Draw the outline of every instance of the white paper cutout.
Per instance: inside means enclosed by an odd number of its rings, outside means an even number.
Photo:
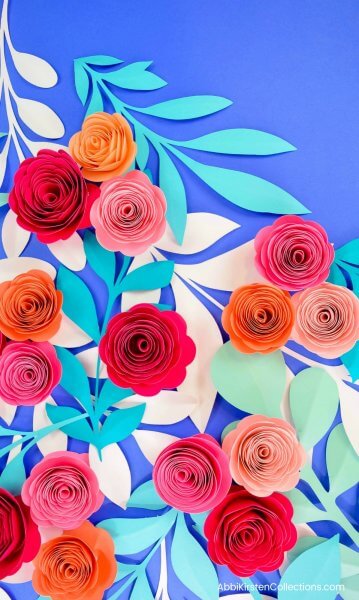
[[[20,274],[25,273],[30,270],[35,269],[45,271],[54,280],[56,276],[56,269],[49,263],[40,259],[29,257],[18,257],[14,258],[9,258],[0,260],[0,283],[11,280]]]
[[[85,350],[76,354],[76,358],[80,361],[84,368],[88,377],[96,378],[97,365],[98,355],[98,347],[97,346]],[[107,378],[107,367],[101,360],[100,365],[100,378]]]
[[[144,415],[141,422],[145,424],[154,425],[168,425],[176,423],[191,415],[197,404],[196,399],[180,392],[163,390],[157,395],[150,397],[135,395],[119,402],[115,405],[120,409],[124,409],[132,407],[139,404],[145,403],[146,407]]]
[[[52,253],[64,266],[73,271],[80,271],[86,266],[86,258],[83,241],[80,235],[76,232],[66,240],[59,240],[53,243],[48,244],[48,248]]]
[[[28,82],[35,86],[43,88],[50,88],[56,85],[58,80],[57,73],[50,64],[43,59],[35,55],[22,52],[18,52],[11,44],[10,50],[17,72]]]
[[[51,452],[67,450],[67,436],[62,430],[56,430],[36,442],[41,453],[45,456]],[[52,421],[48,417],[46,411],[46,404],[57,406],[51,396],[47,399],[34,407],[33,420],[33,431],[52,425]]]
[[[90,445],[89,450],[89,457],[90,465],[96,474],[99,481],[99,485],[101,490],[109,500],[125,509],[131,493],[131,472],[126,458],[119,446],[116,444],[111,444],[102,449],[102,462],[99,457],[97,450],[94,446]]]
[[[132,433],[140,449],[148,461],[152,464],[154,464],[158,456],[166,446],[180,439],[175,436],[160,432],[144,430],[137,430]]]
[[[58,332],[49,340],[53,345],[57,345],[62,347],[71,348],[75,348],[80,347],[92,341],[90,337],[81,329],[70,319],[62,312],[62,318],[60,328]]]
[[[16,412],[16,406],[11,405],[4,401],[0,398],[0,417],[9,425],[11,424]]]
[[[142,291],[124,292],[121,297],[121,311],[123,312],[130,309],[133,306],[139,303],[158,303],[160,299],[161,293],[161,289],[154,289],[156,290]],[[150,252],[147,251],[135,257],[130,266],[128,273],[140,267],[153,262],[153,258]]]
[[[19,257],[25,248],[31,236],[31,232],[27,231],[18,225],[16,215],[10,208],[4,219],[2,227],[2,242],[6,255],[10,258]]]

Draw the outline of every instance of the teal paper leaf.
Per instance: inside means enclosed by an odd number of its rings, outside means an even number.
[[[118,287],[119,294],[126,291],[138,291],[151,290],[165,287],[170,284],[174,269],[174,261],[158,261],[140,267],[130,272],[123,278]]]
[[[172,230],[178,244],[182,244],[187,220],[187,208],[186,193],[182,178],[173,162],[166,152],[160,146],[159,153],[159,185],[165,195],[167,203],[167,209],[166,218]]]
[[[293,506],[294,512],[293,522],[297,524],[314,522],[324,520],[328,520],[328,514],[324,511],[315,506],[299,489],[295,488],[290,491],[283,494],[288,497],[291,502]]]
[[[116,579],[115,581],[119,581],[132,574],[136,569],[137,565],[133,565],[120,562],[117,562],[118,568]]]
[[[330,493],[336,497],[354,485],[359,481],[359,459],[346,435],[343,425],[339,423],[332,431],[328,439],[326,453],[327,466],[330,483]]]
[[[206,116],[220,111],[226,108],[233,103],[229,100],[220,96],[201,95],[197,96],[191,96],[173,99],[144,108],[136,108],[135,110],[145,114],[165,119],[174,120],[188,120]]]
[[[235,349],[229,341],[216,352],[211,366],[212,378],[216,388],[223,398],[231,404],[245,412],[261,414],[273,417],[281,417],[280,406],[285,387],[286,369],[282,352],[278,351],[268,354],[242,354]]]
[[[136,489],[131,495],[130,499],[127,503],[127,508],[140,508],[152,510],[161,510],[167,506],[165,502],[158,495],[154,486],[153,480],[149,480],[138,487]]]
[[[104,109],[104,105],[102,96],[99,88],[97,84],[94,83],[91,98],[87,108],[86,115],[86,117],[94,113],[103,111]]]
[[[128,437],[138,426],[141,422],[146,406],[146,404],[141,404],[134,407],[123,409],[118,409],[108,415],[100,432],[99,439],[96,445],[102,448],[112,443],[120,442]]]
[[[74,60],[74,70],[75,86],[77,94],[79,98],[84,107],[88,99],[90,87],[90,83],[89,76],[85,69],[83,68],[83,64],[81,60]]]
[[[341,563],[341,577],[344,578],[353,576],[359,574],[359,553],[342,544],[339,544]],[[298,540],[294,548],[288,553],[289,561],[291,562],[304,552],[311,548],[320,544],[326,541],[326,538],[311,535],[298,539]]]
[[[100,393],[99,398],[96,403],[96,413],[99,418],[108,408],[126,398],[133,395],[133,390],[125,388],[121,388],[112,383],[108,378],[104,384],[102,388]]]
[[[67,349],[60,347],[56,347],[56,352],[62,366],[62,376],[60,384],[69,394],[75,398],[77,398],[84,408],[89,412],[92,410],[92,406],[89,382],[84,368],[77,358]]]
[[[145,570],[141,572],[137,578],[136,577],[135,583],[132,589],[130,598],[133,600],[154,600],[154,595],[151,589]]]
[[[210,152],[223,154],[244,155],[270,155],[288,152],[296,150],[295,147],[284,140],[274,135],[257,130],[247,129],[228,129],[210,133],[201,137],[183,142],[177,143],[182,147]]]
[[[6,205],[8,203],[8,199],[9,195],[8,193],[0,193],[0,207]]]
[[[2,472],[0,476],[0,487],[5,489],[15,495],[20,495],[22,487],[26,479],[26,474],[23,461],[24,456],[22,452],[18,453],[11,461],[7,463]]]
[[[218,600],[219,595],[218,590],[218,577],[214,566],[207,553],[192,535],[188,531],[183,513],[179,513],[177,519],[175,531],[173,538],[171,550],[171,559],[174,572],[180,581],[192,592],[202,600]]]
[[[358,238],[351,241],[339,249],[335,253],[335,259],[331,267],[328,281],[353,290],[356,295],[359,296],[359,238]]]
[[[63,266],[60,266],[56,279],[57,288],[63,292],[63,309],[66,315],[71,319],[97,343],[100,338],[100,334],[96,309],[92,295],[88,287],[79,277]]]
[[[210,511],[205,511],[207,512],[197,513],[191,513],[190,515],[193,521],[194,521],[194,525],[193,526],[198,533],[203,537],[206,539],[206,537],[204,533],[204,525],[207,517]]]
[[[296,375],[290,386],[290,407],[293,420],[300,441],[306,449],[311,449],[324,435],[332,424],[338,410],[339,400],[339,394],[337,384],[329,374],[322,368],[306,368]]]
[[[356,382],[359,378],[359,342],[356,342],[355,346],[348,352],[341,356],[341,360],[347,369],[351,377],[353,382]]]
[[[165,81],[154,73],[147,70],[152,63],[152,61],[139,61],[126,65],[115,71],[107,72],[102,75],[102,80],[119,87],[130,90],[149,91],[159,89],[167,85],[166,81]]]
[[[288,567],[283,576],[281,581],[282,589],[279,589],[278,600],[313,600],[313,592],[310,586],[317,585],[315,596],[319,600],[335,600],[337,593],[334,589],[340,582],[340,567],[339,534],[323,543],[308,550],[302,554]],[[310,587],[308,591],[299,588],[298,583],[305,584]],[[288,586],[296,586],[295,590],[285,589]],[[327,591],[332,587],[332,591]]]
[[[75,63],[106,67],[111,66],[117,65],[124,62],[122,60],[108,55],[94,55],[90,56],[84,57],[74,60]]]
[[[86,231],[84,237],[84,247],[88,263],[96,274],[104,280],[110,289],[114,283],[116,267],[116,262],[115,253],[109,251],[102,247],[98,242],[95,235],[91,231]]]
[[[93,444],[94,433],[86,418],[82,419],[74,423],[61,427],[61,430],[69,436],[76,439]],[[50,404],[46,404],[46,411],[48,416],[52,423],[56,424],[64,420],[70,419],[77,416],[80,416],[82,413],[72,407],[56,406]]]
[[[114,541],[116,554],[127,555],[134,554],[146,549],[165,536],[173,525],[176,518],[177,511],[171,510],[159,516],[132,519],[124,518],[115,518],[102,521],[98,526],[108,531]]]
[[[149,156],[149,144],[145,135],[144,134],[140,125],[135,125],[134,130],[135,128],[135,138],[137,146],[136,161],[140,170],[145,171]]]

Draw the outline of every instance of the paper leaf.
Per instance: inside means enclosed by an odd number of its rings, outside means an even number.
[[[86,266],[86,258],[83,241],[79,234],[76,231],[71,237],[65,240],[59,240],[48,245],[49,249],[59,262],[72,271],[80,271]]]
[[[67,450],[67,436],[62,430],[57,430],[44,437],[43,437],[37,441],[37,445],[43,456],[45,456],[54,451],[63,451]],[[56,405],[51,397],[46,400],[46,401],[39,404],[34,407],[33,418],[33,430],[35,431],[51,425],[52,423],[48,416],[46,409],[46,405]]]
[[[223,340],[219,329],[212,315],[181,280],[177,276],[173,278],[172,287],[176,303],[176,310],[185,320],[187,324],[187,333],[193,340],[196,346],[196,355],[194,360],[187,368],[187,374],[185,380],[178,388],[179,393],[192,397],[196,400],[197,406],[191,414],[191,418],[200,431],[204,431],[206,427],[212,410],[216,395],[216,390],[211,378],[210,369],[211,360],[218,349],[222,346]]]
[[[221,238],[227,234],[239,228],[238,224],[222,216],[213,213],[199,212],[187,214],[187,223],[182,245],[178,244],[175,239],[170,228],[167,229],[164,235],[156,245],[159,249],[178,254],[191,254],[203,251],[211,246]]]
[[[98,347],[97,346],[89,348],[76,354],[76,357],[82,365],[88,377],[96,378],[97,372],[98,351]],[[107,368],[105,364],[100,360],[99,378],[103,379],[107,378]]]
[[[359,479],[359,460],[350,443],[345,432],[342,424],[338,424],[332,431],[328,439],[327,445],[326,456],[327,466],[330,483],[330,494],[336,497],[357,483]]]
[[[359,576],[358,575],[351,577],[342,579],[342,585],[344,585],[344,591],[345,589],[344,596],[343,596],[345,600],[357,600],[358,596],[359,582]]]
[[[140,572],[136,580],[131,592],[131,600],[153,600],[154,596],[149,582],[146,574],[146,570]]]
[[[129,555],[137,553],[144,550],[165,536],[172,526],[176,517],[176,511],[170,510],[159,516],[140,518],[114,518],[105,520],[98,523],[98,527],[106,530],[111,536],[115,545],[115,553],[122,555]]]
[[[11,600],[10,596],[6,593],[6,591],[1,588],[0,589],[0,600]]]
[[[339,390],[341,418],[344,428],[349,440],[357,454],[359,454],[359,430],[357,425],[359,421],[359,410],[358,391],[355,390],[342,381],[338,379],[337,382]]]
[[[307,449],[311,449],[323,436],[327,431],[335,418],[338,408],[339,401],[338,388],[335,381],[324,369],[318,368],[307,368],[298,373],[290,385],[290,407],[293,420],[299,438],[303,446]]]
[[[207,512],[199,513],[191,513],[191,517],[194,522],[193,526],[196,531],[204,538],[206,539],[206,537],[204,533],[204,524],[208,515],[210,511],[205,511]]]
[[[70,319],[63,312],[59,331],[49,340],[52,344],[60,347],[73,348],[77,348],[85,345],[92,341],[92,338],[90,337],[81,329]]]
[[[143,132],[143,128],[137,122],[134,126],[135,134],[135,138],[137,146],[136,162],[140,170],[144,171],[147,165],[149,154],[150,149],[149,144],[146,137]]]
[[[302,554],[287,568],[281,581],[282,587],[279,591],[278,596],[278,600],[313,600],[312,586],[317,585],[315,595],[321,600],[335,600],[337,594],[334,587],[340,584],[340,564],[339,541],[339,535],[337,535],[323,543],[308,550]],[[289,590],[285,587],[294,585],[298,587]],[[299,589],[298,582],[305,585]],[[333,591],[327,591],[329,587]],[[307,591],[304,591],[308,585]]]
[[[172,443],[179,439],[175,436],[160,432],[144,430],[137,430],[133,432],[133,436],[146,459],[152,464],[154,464],[158,456],[162,451],[165,448]]]
[[[180,581],[192,592],[202,600],[218,600],[218,577],[214,566],[206,552],[193,536],[189,532],[186,525],[185,519],[183,514],[179,513],[177,518],[176,525],[171,548],[171,559],[174,572]]]
[[[33,156],[36,156],[39,151],[45,149],[49,149],[54,151],[65,150],[63,151],[68,151],[68,147],[58,143],[54,143],[47,141],[49,140],[38,141],[28,140],[26,143],[29,150]]]
[[[17,97],[17,106],[19,115],[24,124],[28,127],[35,133],[40,136],[47,138],[54,139],[63,137],[65,131],[63,123],[55,112],[49,107],[39,101],[21,98]]]
[[[341,564],[341,579],[359,574],[359,553],[340,543],[339,545]],[[326,541],[326,538],[311,535],[300,538],[293,549],[288,553],[290,562],[294,560],[304,552],[313,547],[317,546]]]
[[[0,476],[0,488],[5,488],[10,492],[15,495],[20,495],[22,487],[26,479],[26,474],[23,462],[23,457],[22,453],[20,453],[7,463]]]
[[[61,427],[62,431],[66,433],[70,437],[89,443],[93,442],[94,433],[87,420],[84,418],[73,423]],[[50,404],[46,404],[46,408],[47,414],[51,422],[55,424],[75,417],[79,417],[82,413],[72,407],[62,406],[58,406]]]
[[[88,411],[91,411],[92,406],[91,399],[89,382],[83,367],[76,357],[68,349],[57,347],[56,350],[57,354],[62,366],[62,376],[60,384],[68,393],[79,400],[84,408]]]
[[[117,410],[109,414],[104,423],[99,436],[98,446],[102,448],[115,442],[119,442],[127,438],[138,427],[141,422],[146,405],[142,404],[125,410]]]
[[[348,352],[341,356],[341,360],[347,369],[351,377],[353,382],[357,381],[359,378],[359,342],[357,342],[353,348]]]
[[[67,315],[71,319],[95,341],[98,342],[100,338],[100,334],[97,315],[96,308],[92,295],[88,287],[80,278],[64,267],[61,266],[59,269],[56,282],[57,288],[63,292],[63,310]]]
[[[95,447],[90,444],[89,451],[89,455],[90,465],[96,474],[99,481],[99,485],[101,490],[110,501],[124,508],[125,508],[131,493],[131,474],[127,460],[120,447],[116,444],[112,444],[102,449],[102,459],[100,460],[98,453]]]
[[[227,341],[216,354],[212,362],[212,378],[219,393],[232,405],[248,413],[261,414],[272,417],[281,417],[280,405],[285,387],[286,375],[284,358],[282,352],[278,351],[268,354],[243,354],[238,351]]]
[[[50,64],[41,58],[35,55],[22,52],[19,52],[13,48],[11,48],[11,53],[16,69],[23,79],[35,86],[43,88],[50,88],[56,85],[58,78],[56,72]]]
[[[8,203],[8,199],[9,195],[8,193],[0,193],[0,207],[6,205]]]
[[[159,185],[165,195],[167,203],[167,207],[166,218],[172,230],[178,244],[182,243],[186,225],[187,211],[186,191],[181,177],[174,163],[162,147],[159,151]]]
[[[110,252],[101,246],[98,242],[95,235],[91,231],[86,231],[84,237],[84,247],[87,259],[91,267],[96,274],[104,280],[109,287],[113,286],[116,267],[116,262],[115,253]]]
[[[145,302],[155,304],[159,302],[161,294],[161,288],[144,291],[137,291],[123,292],[121,296],[121,308],[122,312],[128,310],[134,305]],[[128,274],[140,267],[147,265],[153,262],[155,260],[149,250],[133,258],[133,260],[127,272]]]
[[[49,263],[40,259],[29,257],[17,257],[13,258],[2,259],[0,262],[1,267],[0,270],[0,283],[14,278],[18,275],[33,269],[45,271],[53,280],[57,274],[55,268]]]
[[[5,253],[10,258],[19,257],[28,243],[31,236],[31,232],[27,231],[18,225],[16,214],[10,209],[7,213],[3,221],[2,228],[2,242]]]
[[[6,584],[17,584],[26,583],[32,580],[33,573],[35,568],[32,562],[28,563],[23,563],[19,570],[14,574],[10,576],[3,578],[2,582]],[[0,600],[11,600],[11,599],[4,590],[0,588]],[[38,600],[42,600],[40,596]]]
[[[233,103],[229,100],[223,97],[204,95],[193,96],[178,98],[159,103],[146,108],[136,109],[142,113],[160,118],[172,120],[186,120],[195,119],[218,112],[226,108]]]
[[[359,296],[359,238],[357,238],[335,251],[335,260],[332,264],[328,280],[329,281],[335,284],[343,286],[353,290],[356,295]]]
[[[102,388],[100,393],[99,398],[96,403],[96,413],[99,417],[110,407],[122,401],[133,394],[132,390],[118,387],[114,384],[107,378]]]
[[[315,506],[299,489],[296,488],[283,494],[288,497],[293,506],[294,512],[293,522],[297,524],[320,521],[323,520],[328,520],[328,514]]]
[[[107,72],[102,75],[103,80],[121,88],[132,90],[149,91],[159,89],[168,84],[156,74],[146,70],[148,69],[152,61],[138,61],[122,67],[115,71]]]
[[[165,502],[159,496],[156,491],[152,480],[150,480],[137,487],[136,490],[132,493],[127,505],[128,508],[139,508],[153,510],[161,510],[167,506]]]
[[[8,424],[6,425],[10,425],[15,415],[17,407],[13,405],[11,405],[4,401],[0,398],[0,418],[1,418]]]
[[[249,129],[226,129],[228,130],[217,131],[192,140],[184,142],[180,142],[181,147],[183,147],[210,152],[225,154],[244,155],[270,155],[293,151],[297,149],[284,140],[274,135],[257,130]]]
[[[175,391],[163,390],[157,395],[150,397],[145,397],[137,395],[132,395],[126,400],[122,400],[119,405],[120,409],[126,408],[140,404],[146,403],[145,411],[142,419],[142,423],[152,425],[170,425],[181,421],[191,415],[197,404],[196,399],[183,393]]]
[[[140,267],[132,271],[125,276],[118,287],[118,292],[129,291],[151,290],[166,287],[171,282],[172,274],[173,276],[174,265],[173,261],[163,261],[154,262]]]
[[[96,66],[101,66],[106,67],[116,65],[124,62],[123,60],[107,55],[92,55],[73,60],[74,62]]]

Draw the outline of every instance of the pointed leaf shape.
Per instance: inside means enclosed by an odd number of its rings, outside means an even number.
[[[149,156],[149,144],[145,135],[144,135],[142,127],[138,124],[134,125],[135,133],[135,137],[137,148],[136,161],[140,170],[144,171],[147,165],[148,160]]]
[[[214,566],[206,552],[193,536],[189,532],[186,525],[185,519],[183,514],[179,513],[177,519],[171,550],[171,559],[174,572],[178,578],[190,591],[203,600],[218,600],[218,577]]]
[[[341,356],[341,360],[349,372],[353,382],[357,381],[359,378],[359,342],[357,342],[353,348],[348,352]]]
[[[182,243],[186,225],[187,211],[186,191],[181,177],[175,165],[162,146],[159,151],[159,185],[165,195],[167,203],[167,207],[166,218],[179,245]]]
[[[143,302],[156,304],[159,302],[161,294],[161,288],[143,291],[134,291],[124,292],[121,297],[121,308],[122,312],[128,310],[135,305]],[[152,254],[148,251],[147,251],[135,257],[134,258],[128,270],[128,274],[142,266],[148,265],[154,261]]]
[[[121,449],[117,444],[112,444],[105,447],[101,453],[101,459],[99,458],[97,450],[94,446],[90,445],[89,450],[89,454],[90,466],[96,474],[99,481],[99,485],[101,490],[110,501],[124,508],[125,508],[131,493],[131,474],[127,459]],[[114,472],[117,475],[114,477]]]
[[[68,393],[79,400],[84,408],[91,413],[92,407],[89,382],[83,367],[76,357],[68,350],[64,348],[56,347],[57,354],[62,366],[62,376],[60,384]]]
[[[98,443],[99,447],[103,448],[106,446],[115,442],[120,442],[129,436],[140,425],[146,405],[142,404],[140,405],[123,410],[117,410],[109,414],[104,423],[100,433]]]
[[[293,523],[297,524],[320,521],[323,520],[328,520],[329,517],[327,513],[318,508],[317,508],[299,489],[295,488],[290,491],[283,494],[288,497],[292,504],[294,511]]]
[[[0,207],[6,205],[8,203],[8,199],[9,195],[8,193],[0,193]]]
[[[167,390],[163,390],[157,395],[150,397],[145,397],[137,395],[128,396],[129,398],[121,401],[118,407],[122,410],[139,404],[146,403],[145,411],[141,423],[153,425],[169,425],[181,421],[192,414],[198,403],[195,398],[177,391]]]
[[[77,94],[84,107],[87,101],[90,89],[90,82],[89,75],[85,69],[82,62],[78,60],[74,60],[74,70],[75,86]]]
[[[79,234],[76,232],[66,240],[59,240],[48,245],[49,249],[59,262],[72,271],[80,271],[86,266],[86,258],[83,241]]]
[[[355,575],[355,576],[344,578],[341,583],[344,585],[344,592],[341,592],[341,596],[346,600],[357,600],[358,596],[359,582],[359,575]]]
[[[164,260],[147,264],[132,271],[125,276],[117,288],[119,292],[130,291],[151,290],[165,287],[170,284],[174,268],[174,262]]]
[[[330,483],[330,492],[336,497],[357,483],[359,479],[359,459],[349,441],[345,432],[342,424],[338,424],[332,431],[328,439],[326,452],[327,466]]]
[[[96,414],[100,417],[107,409],[113,405],[118,403],[127,397],[132,396],[133,392],[129,389],[121,388],[112,383],[108,378],[104,384],[101,390],[99,398],[96,404]]]
[[[342,544],[339,544],[341,563],[341,577],[344,578],[353,576],[359,574],[359,553]],[[313,547],[325,542],[326,538],[311,535],[300,538],[293,549],[289,553],[290,563],[304,552]]]
[[[159,89],[168,84],[166,82],[154,73],[146,70],[151,65],[152,61],[138,61],[122,67],[120,69],[103,74],[102,79],[114,85],[125,89],[134,90],[147,91]]]
[[[35,86],[43,88],[50,88],[56,85],[58,78],[57,74],[53,67],[45,60],[35,55],[17,51],[12,46],[11,51],[12,58],[17,71],[25,80]]]
[[[39,101],[21,98],[17,98],[17,105],[19,116],[26,126],[38,135],[46,138],[55,139],[63,137],[65,131],[63,123],[56,113],[49,107]]]
[[[145,457],[152,464],[154,464],[158,456],[162,450],[172,443],[179,439],[175,436],[160,432],[144,430],[137,430],[133,432],[133,436]]]
[[[137,508],[142,508],[152,510],[161,510],[167,506],[165,502],[159,496],[156,491],[152,480],[150,480],[137,487],[136,489],[131,495],[130,499],[126,507]]]
[[[114,281],[116,266],[116,262],[115,253],[110,252],[102,247],[98,242],[95,235],[91,231],[86,231],[84,237],[84,247],[87,259],[91,267],[97,275],[101,277],[110,288],[113,285]]]
[[[89,65],[100,66],[106,67],[116,65],[124,62],[123,60],[107,55],[91,55],[93,56],[88,56],[80,58],[75,60],[75,62],[80,62],[85,63]]]
[[[14,278],[18,275],[26,272],[32,269],[36,269],[44,271],[53,279],[55,279],[56,271],[53,265],[43,260],[30,257],[15,257],[1,260],[0,278],[0,283]]]
[[[67,451],[67,436],[62,430],[57,430],[37,441],[37,445],[43,456],[45,456],[54,451]],[[39,430],[52,424],[52,422],[49,418],[47,413],[46,406],[53,405],[51,406],[56,406],[54,401],[50,396],[46,402],[42,402],[34,407],[33,418],[33,430]]]
[[[335,381],[324,369],[318,368],[307,368],[298,373],[290,385],[290,407],[293,420],[299,438],[303,446],[307,449],[311,449],[323,436],[327,432],[335,417],[338,409],[339,399],[338,387]]]
[[[0,476],[0,487],[6,489],[14,495],[16,496],[20,494],[23,485],[26,479],[26,474],[23,461],[24,457],[22,452],[16,455],[11,461],[7,463]]]
[[[10,258],[19,257],[29,242],[31,236],[31,232],[27,231],[18,225],[16,214],[10,209],[7,213],[3,221],[2,228],[2,242],[5,253]]]
[[[293,151],[296,148],[284,140],[274,135],[262,131],[250,129],[228,129],[211,133],[195,139],[179,143],[183,147],[215,153],[241,155],[270,155]]]
[[[141,572],[137,578],[136,577],[135,583],[132,589],[131,594],[131,600],[153,600],[154,596],[145,570]]]
[[[88,422],[84,417],[75,422],[61,427],[62,431],[71,437],[88,443],[92,442],[94,433]],[[84,413],[81,413],[77,410],[71,407],[59,406],[48,404],[46,406],[47,414],[51,422],[55,424],[75,417],[79,417]]]
[[[58,332],[49,341],[54,345],[62,347],[71,348],[77,348],[86,345],[93,339],[89,336],[80,328],[66,315],[62,312],[62,318],[60,328]]]
[[[206,95],[192,96],[178,98],[159,103],[145,108],[136,108],[136,110],[142,113],[165,119],[174,120],[186,120],[195,119],[215,113],[224,109],[233,103],[229,100],[222,97]]]

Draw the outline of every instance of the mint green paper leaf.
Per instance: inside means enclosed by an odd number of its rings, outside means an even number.
[[[94,433],[86,418],[62,427],[61,430],[69,436],[76,439],[90,443],[93,443]],[[72,407],[56,406],[50,404],[46,404],[46,412],[51,422],[55,424],[65,420],[80,416],[82,413]]]
[[[200,95],[198,96],[191,96],[174,99],[163,102],[144,108],[136,108],[135,110],[145,114],[165,119],[174,120],[188,120],[206,116],[220,111],[226,108],[233,103],[229,100],[220,96]]]
[[[224,439],[227,435],[229,433],[235,429],[237,425],[240,421],[238,420],[236,420],[227,425],[223,430],[221,436],[221,441],[223,442]]]
[[[130,595],[131,600],[154,600],[154,595],[151,589],[145,570],[140,572],[139,576],[136,579]]]
[[[165,502],[158,495],[154,486],[153,480],[149,480],[138,487],[136,489],[131,495],[130,499],[127,503],[127,508],[140,508],[152,510],[161,510],[167,506]]]
[[[166,218],[172,230],[178,244],[182,244],[186,225],[187,215],[187,208],[186,193],[183,181],[174,163],[161,146],[159,153],[159,185],[165,195],[167,203],[167,209]]]
[[[281,580],[282,587],[279,589],[278,600],[313,600],[313,592],[310,586],[317,585],[315,596],[319,600],[335,600],[337,594],[334,587],[340,584],[340,567],[339,534],[323,543],[308,550],[299,556],[286,570]],[[299,588],[298,583],[304,584],[309,587],[308,591]],[[291,591],[290,586],[297,588]],[[332,591],[327,590],[331,588],[332,586]]]
[[[299,489],[295,488],[292,490],[283,494],[291,501],[294,511],[293,523],[297,524],[314,522],[324,520],[328,520],[328,514],[315,506]]]
[[[228,130],[217,131],[192,140],[178,143],[181,147],[183,147],[215,153],[241,155],[270,155],[288,152],[296,150],[296,148],[282,139],[274,135],[257,130],[247,129],[226,129]]]
[[[300,441],[305,449],[311,449],[324,435],[332,424],[338,410],[339,400],[339,394],[337,384],[333,379],[323,368],[307,368],[298,373],[291,383],[290,388],[290,407],[293,420]]]
[[[165,287],[170,284],[174,269],[174,262],[165,260],[147,264],[132,271],[123,278],[118,287],[119,294],[126,291],[140,291],[151,290]]]
[[[159,516],[132,519],[126,518],[115,518],[102,521],[98,526],[108,531],[114,541],[116,554],[127,555],[134,554],[146,549],[165,536],[171,528],[174,523],[177,513],[176,511],[171,510]]]
[[[62,376],[59,384],[72,396],[77,399],[88,412],[91,412],[92,406],[89,382],[84,368],[77,358],[67,349],[60,347],[56,347],[56,352],[62,366]]]
[[[344,578],[353,576],[359,574],[359,553],[342,544],[339,544],[341,564],[341,577]],[[306,536],[299,539],[293,549],[288,552],[289,563],[293,561],[305,551],[326,541],[326,538],[310,535],[312,536]]]
[[[177,519],[175,531],[173,538],[171,550],[171,559],[174,572],[178,578],[192,593],[196,595],[202,600],[218,600],[219,596],[218,587],[218,577],[214,566],[207,553],[192,535],[188,531],[183,513],[179,513]]]
[[[0,193],[0,207],[6,205],[8,203],[8,199],[9,195],[8,193]]]
[[[146,406],[146,404],[141,404],[134,407],[123,409],[119,409],[109,414],[104,423],[99,436],[99,440],[97,444],[102,448],[112,443],[120,442],[128,437],[138,426],[141,422]]]
[[[286,191],[266,180],[250,174],[200,163],[183,154],[179,157],[189,168],[211,188],[226,199],[242,208],[256,212],[264,212],[276,214],[305,214],[311,212]]]
[[[342,579],[342,584],[345,590],[340,592],[340,596],[345,600],[358,600],[359,580],[359,575],[354,576]]]
[[[353,382],[357,381],[359,378],[359,342],[356,342],[355,346],[348,352],[341,356],[341,360],[347,369],[351,377]]]
[[[86,231],[84,237],[84,247],[88,263],[96,274],[100,276],[106,283],[110,289],[114,283],[116,264],[115,254],[102,247],[98,242],[95,235],[91,231]]]
[[[197,513],[191,513],[190,515],[194,523],[193,527],[200,535],[206,539],[206,537],[204,533],[204,525],[207,517],[210,511],[205,511],[207,512]]]
[[[113,405],[130,396],[133,395],[133,390],[125,388],[121,388],[112,383],[108,378],[104,384],[102,388],[100,393],[99,398],[96,403],[96,414],[98,418],[109,408]]]
[[[327,443],[326,456],[327,466],[330,483],[330,494],[336,497],[354,485],[359,481],[359,459],[346,435],[343,425],[339,424],[331,432]]]
[[[71,319],[97,343],[100,338],[100,334],[96,309],[92,295],[88,287],[79,277],[63,266],[60,266],[57,276],[56,283],[59,290],[63,292],[63,310],[67,316]]]
[[[230,342],[226,342],[215,354],[211,367],[212,379],[217,390],[225,400],[236,407],[248,413],[255,413],[273,417],[281,417],[280,406],[285,387],[286,375],[286,369],[282,352],[278,351],[268,354],[242,354],[235,349]]]
[[[21,451],[20,453],[7,463],[2,472],[0,476],[0,487],[5,489],[15,495],[20,495],[22,487],[26,479],[26,474],[23,462],[24,455]]]
[[[140,125],[135,125],[134,130],[135,128],[135,138],[137,146],[136,161],[140,170],[145,171],[149,156],[149,144],[146,137],[143,132],[143,131]]]
[[[167,83],[153,72],[147,71],[147,69],[152,63],[152,61],[139,61],[125,66],[115,71],[108,72],[101,76],[103,80],[114,85],[125,89],[145,91],[149,91],[159,89],[167,85]]]

